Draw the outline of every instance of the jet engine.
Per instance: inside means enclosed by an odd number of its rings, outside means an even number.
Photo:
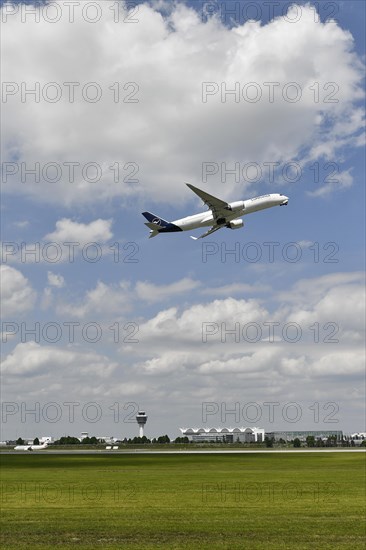
[[[238,229],[243,227],[244,225],[244,224],[243,220],[239,219],[235,219],[237,220],[233,220],[229,222],[228,221],[227,227],[231,229]]]
[[[232,212],[239,211],[243,210],[245,206],[244,205],[244,201],[237,201],[235,202],[229,203],[229,210],[234,211]]]

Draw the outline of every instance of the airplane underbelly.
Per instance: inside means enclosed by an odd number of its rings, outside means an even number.
[[[183,230],[190,230],[195,229],[200,227],[211,226],[214,224],[213,217],[211,216],[202,216],[198,217],[192,217],[188,219],[176,220],[178,221],[172,222]]]
[[[215,221],[213,215],[209,213],[195,216],[192,216],[178,220],[176,220],[172,223],[183,230],[183,231],[192,230],[202,227],[210,227],[216,225],[218,222],[218,225],[223,225],[228,222],[241,216],[245,213],[242,209],[241,211],[227,213],[222,219]]]

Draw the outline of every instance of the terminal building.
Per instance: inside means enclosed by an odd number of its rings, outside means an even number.
[[[248,443],[253,442],[264,442],[265,430],[261,428],[253,427],[240,427],[230,428],[226,427],[218,428],[202,428],[180,428],[183,437],[188,437],[189,441],[196,442],[220,442],[229,443],[244,442]]]
[[[255,443],[264,442],[265,437],[272,439],[277,442],[281,440],[286,442],[290,442],[297,438],[302,442],[306,442],[307,436],[313,436],[316,441],[320,439],[326,441],[331,436],[335,437],[338,442],[343,440],[343,431],[328,431],[324,430],[312,431],[279,431],[267,432],[265,429],[256,427],[239,427],[231,428],[227,427],[211,428],[201,428],[180,428],[183,437],[188,437],[189,441],[196,442],[211,442],[234,443],[238,442],[243,443]]]

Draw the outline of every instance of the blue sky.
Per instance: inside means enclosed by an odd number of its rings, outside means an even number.
[[[126,421],[126,412],[138,406],[148,412],[147,435],[179,435],[179,427],[201,426],[204,403],[217,403],[228,409],[256,402],[263,414],[253,419],[241,416],[239,425],[258,425],[267,429],[323,429],[364,430],[363,306],[364,300],[364,39],[365,7],[363,2],[332,2],[337,20],[329,23],[323,2],[319,4],[320,22],[316,22],[314,7],[304,2],[268,20],[266,4],[259,3],[261,21],[236,20],[224,25],[221,18],[229,2],[139,3],[134,13],[108,11],[108,2],[100,3],[100,20],[91,24],[95,12],[77,12],[72,23],[64,5],[59,1],[59,22],[49,23],[52,12],[39,11],[39,22],[32,21],[23,4],[2,5],[3,27],[2,45],[6,102],[3,98],[2,260],[3,399],[6,403],[3,437],[89,433],[128,437],[137,434],[137,425]],[[237,231],[223,230],[195,243],[187,233],[165,235],[149,240],[141,211],[149,210],[171,221],[201,210],[200,202],[184,184],[186,180],[224,199],[237,200],[275,191],[290,197],[289,206],[244,217],[245,228]],[[80,92],[87,83],[95,83],[103,95],[98,102],[87,101]],[[213,415],[206,426],[237,425],[234,415]],[[92,402],[103,413],[95,424],[79,411]],[[296,403],[303,415],[293,423],[281,412],[288,403]],[[39,248],[40,261],[21,256],[22,243]],[[93,343],[81,330],[91,323],[101,331],[100,341]],[[257,103],[244,93],[246,84],[254,82],[263,95]],[[103,174],[96,183],[91,182],[94,167],[85,179],[81,169],[93,162]],[[61,338],[55,342],[41,331],[49,323],[60,328]],[[61,415],[53,423],[41,409],[51,402]],[[61,257],[55,263],[46,257],[48,243],[55,243]],[[244,337],[247,324],[262,331],[258,342]],[[215,83],[219,92],[202,99],[204,82]],[[201,16],[207,4],[222,9],[216,17]],[[22,170],[34,167],[39,162],[40,182],[28,173],[22,178]],[[274,422],[269,420],[265,403],[278,403]],[[75,422],[71,422],[65,402],[77,403]],[[33,89],[39,82],[39,103],[30,93],[22,98],[22,89]],[[71,102],[65,82],[76,82],[75,101]],[[230,330],[239,326],[239,335],[222,341],[224,329]],[[224,89],[239,88],[238,103],[231,95],[219,96]],[[91,262],[81,252],[87,246],[90,254],[100,252],[99,261]],[[40,338],[24,333],[36,323],[40,323]],[[333,423],[326,416],[328,403],[338,408]],[[121,101],[115,102],[111,86],[119,81]],[[268,342],[268,323],[275,323],[275,342]],[[40,417],[22,414],[22,410],[40,407]],[[122,411],[117,423],[110,410],[116,402]],[[294,81],[302,94],[298,101],[291,101]],[[320,422],[315,422],[311,405],[319,402]],[[268,99],[268,82],[276,83],[273,102]],[[218,332],[203,341],[207,323]],[[69,181],[69,162],[77,163],[73,182]],[[74,263],[65,242],[76,242]],[[44,100],[56,90],[63,95],[56,102]],[[71,340],[66,323],[79,323]],[[277,163],[273,182],[269,176],[268,163]],[[119,342],[113,341],[112,325],[120,327]],[[217,168],[215,175],[204,175],[208,164]],[[223,172],[239,166],[239,178]],[[119,182],[110,167],[119,162]],[[128,342],[130,330],[136,330],[136,342]],[[255,178],[249,166],[255,166],[262,177]],[[302,335],[292,343],[294,326]],[[133,167],[137,182],[127,181]],[[61,171],[58,181],[53,183],[56,167]],[[133,90],[137,102],[127,102]],[[118,245],[120,261],[113,260]],[[300,170],[295,178],[290,166]]]

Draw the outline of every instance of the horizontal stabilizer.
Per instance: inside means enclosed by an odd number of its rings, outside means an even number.
[[[155,223],[145,222],[145,225],[150,229],[155,232],[158,232],[159,228]]]

